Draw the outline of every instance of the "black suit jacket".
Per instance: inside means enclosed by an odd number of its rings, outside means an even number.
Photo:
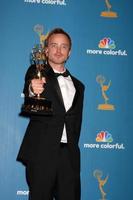
[[[74,84],[76,91],[73,103],[70,109],[66,113],[61,92],[58,82],[57,78],[56,78],[52,69],[50,66],[46,66],[43,72],[46,78],[47,82],[44,92],[42,96],[52,101],[53,114],[49,116],[48,115],[44,116],[31,116],[25,135],[18,154],[17,159],[25,164],[29,161],[36,162],[51,162],[50,160],[54,159],[55,154],[58,150],[62,135],[64,124],[66,124],[66,128],[68,144],[68,148],[70,153],[70,157],[74,168],[79,170],[80,162],[80,154],[78,144],[80,134],[82,118],[83,101],[84,91],[84,85],[77,79],[70,75]],[[25,81],[24,92],[27,96],[28,92],[28,88],[30,81],[33,77],[36,72],[36,65],[31,65],[26,74]]]

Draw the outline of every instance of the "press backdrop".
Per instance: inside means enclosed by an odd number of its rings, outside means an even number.
[[[133,73],[132,38],[133,34],[132,15],[132,10],[133,4],[132,0],[112,0],[108,1],[100,0],[27,0],[1,0],[0,3],[0,200],[26,200],[28,197],[28,188],[25,179],[25,167],[20,163],[16,162],[16,157],[28,123],[28,119],[19,116],[20,109],[23,102],[23,98],[22,94],[25,73],[30,63],[30,53],[34,45],[40,43],[42,38],[52,29],[56,27],[61,27],[67,31],[72,37],[73,44],[71,56],[66,65],[73,75],[80,79],[86,86],[85,95],[83,118],[82,128],[80,140],[81,158],[81,172],[82,200],[128,200],[133,199],[132,183],[133,179],[132,163],[133,159],[132,152],[133,130]]]

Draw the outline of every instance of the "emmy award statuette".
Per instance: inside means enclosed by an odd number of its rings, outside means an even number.
[[[34,26],[34,30],[38,35],[40,39],[40,43],[35,45],[32,49],[30,56],[30,59],[31,65],[35,65],[35,73],[32,77],[32,79],[40,79],[40,80],[44,77],[46,81],[46,83],[44,83],[44,86],[43,97],[42,94],[32,95],[30,95],[30,90],[28,96],[27,94],[25,95],[24,93],[24,102],[21,108],[21,115],[52,115],[52,102],[48,99],[45,96],[45,90],[47,83],[47,79],[45,73],[46,62],[45,51],[45,47],[44,42],[48,34],[45,34],[44,36],[43,31],[44,29],[42,25],[37,24],[37,25]]]
[[[42,98],[40,94],[36,94],[38,95],[31,97],[27,97],[25,96],[24,100],[24,104],[22,106],[21,110],[23,114],[27,114],[40,115],[51,115],[52,113],[52,102],[43,97]],[[35,78],[42,79],[42,72],[45,68],[46,67],[42,64],[38,64],[37,63],[36,68],[37,73]],[[44,85],[44,93],[45,91],[45,84],[47,84],[46,82]],[[45,78],[46,80],[46,77]]]
[[[41,94],[24,96],[24,102],[21,108],[21,114],[24,115],[51,115],[52,113],[52,102],[46,98],[45,97],[45,88],[47,84],[47,79],[45,76],[46,58],[45,60],[44,47],[40,44],[38,45],[37,45],[32,49],[31,58],[31,64],[34,64],[36,68],[34,76],[31,78],[40,79],[40,80],[44,77],[46,81],[46,83],[44,83],[44,89],[43,94],[44,92],[43,98]]]

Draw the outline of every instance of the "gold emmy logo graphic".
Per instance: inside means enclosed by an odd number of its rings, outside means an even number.
[[[101,16],[103,17],[114,18],[118,17],[117,13],[113,11],[111,11],[112,6],[109,1],[110,0],[105,0],[105,3],[108,10],[106,11],[101,12]]]
[[[108,103],[109,99],[110,98],[106,95],[106,91],[108,91],[110,87],[111,83],[111,81],[109,81],[107,85],[104,84],[105,80],[106,80],[104,76],[100,75],[99,74],[96,78],[97,83],[100,84],[102,96],[104,100],[104,103],[103,104],[99,104],[98,106],[98,110],[115,110],[115,109],[114,105]]]
[[[44,29],[43,25],[38,24],[34,26],[34,30],[38,35],[40,39],[40,46],[41,44],[43,49],[44,47],[44,42],[46,39],[48,35],[48,33],[44,35],[43,33]]]
[[[98,180],[99,189],[101,194],[101,199],[99,200],[107,200],[106,197],[107,193],[103,190],[104,185],[107,183],[108,177],[107,175],[105,179],[100,178],[104,175],[103,174],[102,171],[98,170],[95,170],[93,173],[94,177]]]

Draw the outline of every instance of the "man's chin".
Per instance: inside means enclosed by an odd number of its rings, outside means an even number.
[[[51,61],[50,62],[50,63],[57,64],[57,65],[61,65],[65,63],[67,61],[65,60],[53,60]]]

